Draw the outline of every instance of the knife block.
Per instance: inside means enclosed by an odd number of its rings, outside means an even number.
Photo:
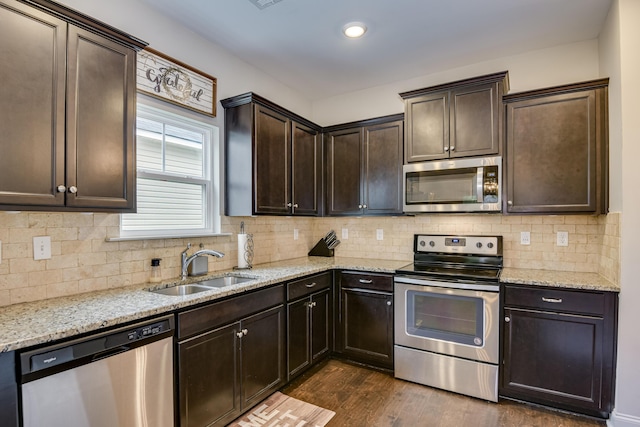
[[[308,256],[316,256],[333,257],[334,255],[334,251],[333,249],[329,249],[324,239],[320,239],[318,243],[314,246],[308,254]]]

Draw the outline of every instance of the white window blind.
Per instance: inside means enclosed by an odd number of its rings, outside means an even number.
[[[213,149],[216,128],[208,124],[178,115],[144,106],[138,104],[137,138],[137,214],[123,214],[121,221],[121,236],[150,235],[182,235],[215,233],[219,227],[219,219],[215,212],[214,200],[218,200],[215,194],[217,190],[216,182],[212,179]]]

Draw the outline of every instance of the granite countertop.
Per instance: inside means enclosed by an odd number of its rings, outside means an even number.
[[[232,273],[237,275],[256,279],[247,282],[185,296],[169,296],[148,292],[146,289],[166,287],[176,284],[180,281],[176,279],[157,284],[142,284],[105,291],[100,291],[4,307],[0,313],[0,353],[37,345],[125,323],[171,312],[205,302],[332,269],[343,269],[390,273],[405,265],[409,261],[397,261],[338,257],[332,258],[306,257],[258,265],[251,270],[241,271],[220,271],[207,276],[188,279],[187,283],[200,281]],[[619,287],[594,273],[580,273],[504,268],[501,277],[501,282],[619,292]]]
[[[178,283],[178,279],[157,284],[142,284],[105,291],[100,291],[3,307],[0,313],[0,352],[6,352],[62,339],[116,325],[170,312],[204,302],[294,279],[300,277],[333,269],[345,269],[392,273],[408,262],[351,258],[338,258],[309,257],[258,265],[251,270],[239,271],[220,271],[207,276],[191,278],[186,282],[195,282],[232,273],[236,275],[255,278],[255,280],[186,296],[168,296],[149,292],[145,289],[171,286]]]
[[[620,292],[620,286],[608,280],[602,276],[596,273],[573,272],[545,270],[508,268],[503,268],[500,277],[500,281],[504,283],[568,288],[577,289],[603,291]]]

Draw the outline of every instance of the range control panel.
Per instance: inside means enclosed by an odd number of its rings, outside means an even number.
[[[497,256],[502,255],[502,236],[466,236],[444,235],[415,235],[414,251],[417,253],[440,253],[459,254],[478,255]]]

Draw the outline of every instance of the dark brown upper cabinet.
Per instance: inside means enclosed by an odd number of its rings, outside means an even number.
[[[575,84],[531,91],[505,96],[506,114],[506,195],[506,213],[606,213],[608,208],[608,78]]]
[[[6,88],[11,88],[11,95],[0,98],[0,144],[2,152],[0,159],[0,209],[104,211],[135,212],[135,148],[136,52],[147,44],[109,26],[50,1],[40,0],[17,1],[13,0],[0,0],[0,78]]]
[[[503,142],[502,121],[502,95],[509,90],[508,72],[501,72],[493,74],[402,93],[399,95],[404,99],[406,128],[405,135],[405,163],[470,156],[499,155],[501,151]]]
[[[325,129],[327,159],[326,188],[326,214],[331,215],[389,215],[402,213],[402,180],[403,114],[334,126]]]
[[[231,216],[247,216],[257,214],[282,215],[301,215],[316,216],[321,214],[322,164],[322,143],[320,127],[253,93],[248,93],[220,101],[225,109],[225,171],[226,177],[225,214]]]

